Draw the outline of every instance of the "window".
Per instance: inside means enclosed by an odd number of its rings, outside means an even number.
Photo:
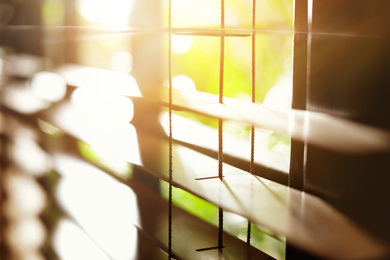
[[[0,6],[7,14],[0,22],[1,68],[2,192],[2,224],[1,257],[48,259],[144,259],[177,258],[182,259],[219,258],[227,259],[386,258],[388,254],[388,212],[383,209],[388,197],[385,185],[387,179],[389,144],[386,95],[387,91],[388,37],[387,2],[378,0],[369,4],[346,1],[245,0],[199,1],[188,0],[80,1],[45,0],[41,1],[0,2]]]

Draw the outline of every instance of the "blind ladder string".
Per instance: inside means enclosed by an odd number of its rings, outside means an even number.
[[[256,0],[253,0],[252,3],[252,57],[252,103],[256,103]],[[251,153],[250,168],[250,172],[253,176],[254,172],[254,163],[255,141],[255,128],[252,124],[251,129]],[[250,221],[248,221],[247,234],[247,244],[250,244],[251,236],[251,226],[252,226]]]
[[[169,220],[168,227],[168,259],[171,259],[173,257],[172,248],[172,190],[173,168],[173,162],[172,151],[173,142],[172,131],[172,37],[171,33],[172,29],[172,0],[169,0],[168,7],[168,28],[169,26],[168,35],[168,64],[169,98],[169,213],[168,222]]]
[[[219,103],[223,105],[223,96],[224,76],[224,72],[225,38],[224,32],[225,26],[225,0],[221,0],[221,28],[222,34],[220,40],[220,68],[219,91]],[[223,176],[223,120],[219,118],[218,123],[218,177],[222,182]],[[221,250],[223,247],[223,209],[219,206],[219,220],[218,227],[219,225],[218,238],[218,248]]]

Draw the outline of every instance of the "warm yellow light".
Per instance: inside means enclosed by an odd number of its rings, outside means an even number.
[[[133,65],[133,60],[132,56],[129,52],[125,51],[118,51],[112,56],[111,61],[111,68],[115,71],[121,72],[126,74],[131,72]]]
[[[183,75],[177,75],[172,78],[172,87],[173,89],[182,90],[194,91],[196,90],[196,86],[193,80],[187,76]],[[168,87],[168,81],[167,79],[164,83],[164,86]]]
[[[172,50],[174,54],[182,54],[186,52],[191,48],[192,44],[192,37],[187,35],[172,35]]]
[[[106,92],[102,93],[94,90],[93,88],[83,87],[75,90],[71,98],[73,104],[78,111],[88,120],[96,122],[104,128],[111,129],[113,126],[114,128],[119,124],[128,122],[132,120],[134,111],[133,102],[129,99],[120,95],[110,94]]]
[[[30,85],[34,94],[38,97],[48,101],[55,102],[61,100],[65,96],[66,92],[66,83],[63,77],[55,73],[49,72],[39,72],[34,75],[31,81]]]
[[[91,22],[97,23],[108,26],[118,26],[123,27],[128,25],[129,15],[133,5],[133,0],[79,0],[78,5],[78,9],[81,15],[87,20]]]
[[[200,0],[178,0],[176,1],[172,1],[172,22],[175,27],[198,27],[218,25],[220,24],[220,1]]]
[[[66,221],[61,221],[54,235],[54,247],[64,259],[134,259],[137,248],[137,230],[134,226],[139,224],[139,220],[136,197],[133,191],[128,187],[118,182],[98,169],[74,158],[62,155],[56,155],[55,159],[58,170],[62,177],[56,187],[56,197],[59,203],[66,211],[83,229],[88,234],[89,238],[82,235],[79,229],[70,222]],[[91,243],[91,237],[96,244]],[[106,253],[103,255],[101,250]],[[98,243],[99,247],[95,247]],[[104,257],[105,254],[108,258]]]

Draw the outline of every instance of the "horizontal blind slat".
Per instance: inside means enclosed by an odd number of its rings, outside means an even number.
[[[173,108],[177,110],[182,110],[222,119],[235,121],[260,128],[272,131],[278,134],[288,136],[297,141],[305,141],[309,144],[334,151],[349,154],[364,154],[376,152],[386,152],[390,151],[390,132],[385,130],[355,122],[347,119],[322,113],[292,109],[288,110],[279,110],[261,105],[225,97],[224,104],[219,104],[217,95],[196,91],[187,91],[173,89]],[[169,88],[161,87],[160,91],[161,96],[159,100],[141,97],[137,89],[129,98],[141,99],[144,103],[149,101],[164,106],[168,106],[169,102],[167,99]],[[69,69],[70,73],[67,75],[58,70],[68,79],[83,67],[75,67]],[[77,81],[72,80],[72,84],[77,85]]]
[[[189,259],[212,258],[218,253],[218,250],[207,250],[199,252],[195,250],[215,246],[215,242],[213,237],[217,232],[217,228],[175,206],[174,207],[175,221],[173,227],[175,232],[180,232],[180,236],[174,238],[174,254],[180,259]],[[127,180],[123,182],[130,187],[141,201],[142,208],[149,217],[145,219],[143,223],[129,223],[129,225],[135,225],[148,240],[167,252],[167,236],[168,228],[166,225],[168,215],[167,212],[167,201],[154,191],[146,187],[141,183],[134,180]],[[246,259],[273,259],[273,258],[258,250],[248,245],[243,241],[224,232],[225,246],[222,257],[236,259],[244,257]],[[77,176],[77,170],[81,165],[83,170],[87,166],[91,175],[102,175],[102,171],[73,156],[61,154],[55,154],[54,166],[60,174]],[[61,159],[65,158],[66,161],[61,163]]]
[[[174,180],[175,185],[188,191],[225,209],[241,215],[256,223],[265,227],[279,235],[286,236],[290,243],[326,258],[337,258],[346,259],[379,257],[387,252],[386,246],[363,231],[343,215],[323,201],[313,196],[252,175],[229,165],[224,164],[224,178],[222,182],[217,179],[203,180],[195,180],[215,174],[217,165],[216,160],[192,150],[175,144],[173,148],[178,155],[174,157],[175,170],[176,174]],[[157,166],[156,162],[152,160],[143,165],[149,172],[166,181],[168,177],[168,170],[167,165]],[[139,138],[164,148],[168,145],[167,141],[146,133],[139,133]],[[153,158],[156,151],[152,144],[147,152]]]

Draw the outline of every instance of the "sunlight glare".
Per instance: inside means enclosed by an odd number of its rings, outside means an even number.
[[[191,0],[179,0],[175,1],[172,1],[172,9],[173,11],[172,22],[174,26],[183,27],[202,27],[204,26],[209,27],[215,25],[219,25],[220,23],[220,5],[220,1],[200,0],[195,1]]]
[[[62,76],[52,72],[46,72],[42,71],[35,74],[32,79],[30,85],[34,94],[40,98],[48,101],[55,102],[61,100],[65,96],[66,92],[66,82]]]
[[[112,56],[111,61],[111,67],[114,71],[121,72],[127,74],[131,72],[133,65],[133,60],[132,56],[129,52],[125,51],[118,51]]]
[[[192,43],[193,41],[192,36],[184,35],[172,35],[172,49],[173,53],[178,55],[182,54],[186,52],[192,47]]]
[[[110,155],[133,164],[142,165],[139,146],[136,130],[134,126],[126,122],[121,122],[113,126],[108,125],[104,119],[96,120],[92,120],[81,113],[71,105],[69,104],[60,107],[57,111],[57,116],[54,123],[65,131],[70,133],[85,142],[91,145],[98,153],[102,152],[106,155]]]
[[[313,8],[313,0],[309,0],[308,3],[308,22],[310,29],[311,27],[312,22]]]
[[[78,5],[78,9],[80,13],[86,20],[108,26],[128,27],[129,16],[133,6],[133,0],[79,0]]]
[[[29,87],[24,83],[17,82],[13,82],[7,86],[9,86],[8,91],[2,93],[5,104],[16,111],[28,114],[37,112],[38,111],[47,108],[50,104],[48,101],[40,99],[34,95]]]
[[[58,70],[60,74],[66,78],[67,82],[71,85],[79,87],[93,88],[95,92],[96,91],[101,92],[105,92],[105,94],[111,94],[127,96],[134,96],[138,97],[142,96],[137,83],[134,77],[130,75],[118,72],[90,67],[73,65],[68,65],[70,66],[65,66]]]
[[[73,93],[71,99],[73,105],[86,119],[91,121],[102,122],[102,127],[110,127],[125,122],[129,122],[133,119],[134,109],[133,102],[128,98],[122,96],[116,95],[108,95],[105,93],[99,93],[90,88],[77,88]]]
[[[105,260],[109,260],[110,258],[102,252],[102,250],[75,224],[68,220],[60,220],[54,232],[53,241],[53,247],[60,258],[64,260],[85,259]]]
[[[187,76],[183,75],[177,75],[172,78],[172,88],[174,89],[181,90],[194,91],[196,90],[196,86],[193,80]],[[168,87],[169,84],[167,79],[164,83],[164,86]]]
[[[108,156],[115,157],[118,159],[122,160],[138,165],[142,165],[140,150],[135,127],[129,123],[123,123],[115,129],[104,136],[104,138],[96,138],[94,142],[93,141],[92,146],[98,153],[102,153]]]
[[[288,75],[283,75],[277,82],[267,93],[264,99],[263,104],[267,106],[268,107],[276,109],[287,109],[291,108],[292,96],[292,78]]]
[[[135,253],[137,248],[137,231],[134,225],[138,224],[139,220],[136,196],[130,188],[122,184],[95,167],[74,158],[63,155],[57,155],[55,159],[58,171],[61,174],[62,178],[57,187],[56,193],[59,203],[86,232],[107,254],[112,259],[133,259]]]

